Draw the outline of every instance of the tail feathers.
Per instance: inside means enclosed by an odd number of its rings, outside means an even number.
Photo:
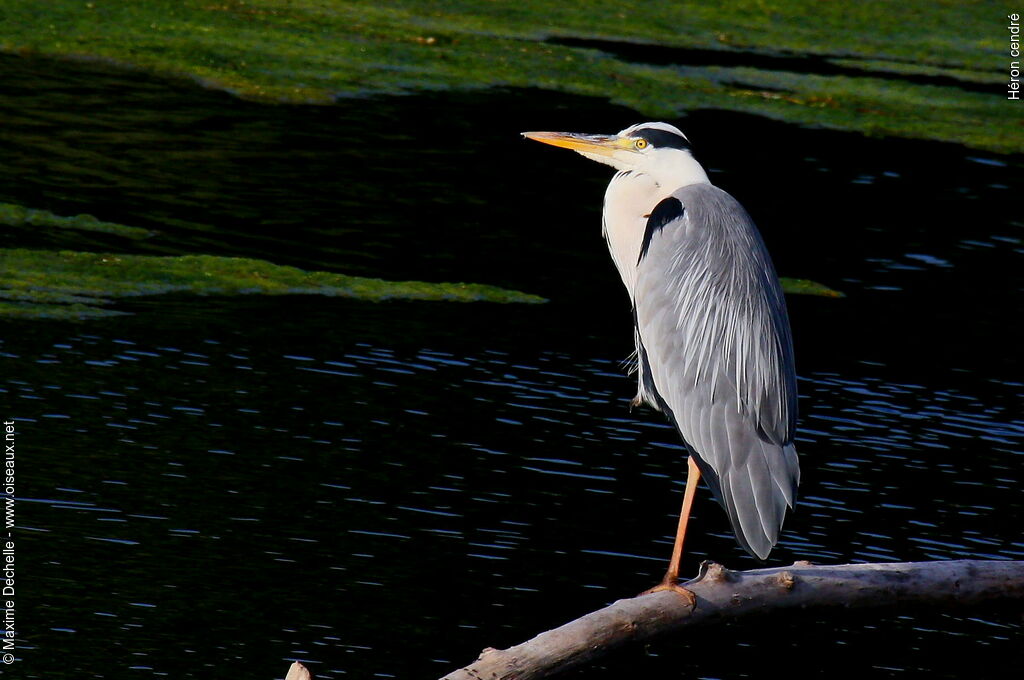
[[[793,507],[796,501],[796,491],[800,475],[795,448],[791,443],[781,447],[763,442],[759,450],[753,451],[742,463],[719,474],[698,459],[698,463],[716,499],[725,509],[737,541],[744,550],[761,560],[766,560],[777,541],[784,521],[787,507]]]

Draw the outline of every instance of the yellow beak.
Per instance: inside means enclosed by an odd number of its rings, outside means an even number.
[[[574,150],[580,152],[609,156],[613,155],[616,151],[633,150],[632,140],[612,135],[592,135],[575,133],[530,131],[521,133],[524,137],[550,145]]]

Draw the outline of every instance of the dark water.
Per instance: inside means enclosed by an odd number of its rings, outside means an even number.
[[[598,233],[605,168],[517,138],[526,129],[618,130],[637,116],[597,100],[519,91],[340,101],[333,107],[273,107],[104,68],[7,58],[0,59],[0,201],[154,228],[161,234],[140,244],[94,235],[7,228],[5,246],[248,255],[280,263],[384,277],[488,282],[546,295],[548,306],[369,304],[326,298],[154,298],[121,305],[134,316],[91,323],[4,322],[1,387],[4,416],[19,421],[19,662],[13,673],[24,678],[281,677],[291,659],[304,659],[319,677],[437,677],[489,646],[506,646],[652,584],[665,569],[686,466],[676,436],[657,413],[626,408],[634,387],[620,365],[631,349],[627,303]],[[741,198],[759,223],[782,275],[812,278],[847,292],[845,300],[790,298],[801,390],[802,499],[769,563],[1024,558],[1024,422],[1021,411],[1021,162],[951,146],[812,130],[723,112],[700,112],[682,121],[717,183]],[[885,615],[791,615],[714,629],[618,656],[581,676],[735,678],[801,673],[815,677],[1011,677],[1018,671],[1024,634],[1019,613],[898,611]],[[684,572],[711,557],[737,569],[757,566],[736,547],[721,510],[701,492]]]

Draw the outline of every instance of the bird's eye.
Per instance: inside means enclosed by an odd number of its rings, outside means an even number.
[[[639,150],[645,149],[649,145],[648,141],[642,138],[637,138],[634,143],[635,148]]]

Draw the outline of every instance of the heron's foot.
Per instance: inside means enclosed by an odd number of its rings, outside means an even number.
[[[665,591],[669,591],[674,592],[688,601],[691,606],[696,604],[693,592],[685,588],[678,583],[677,577],[666,575],[662,582],[652,588],[642,592],[640,596]]]

